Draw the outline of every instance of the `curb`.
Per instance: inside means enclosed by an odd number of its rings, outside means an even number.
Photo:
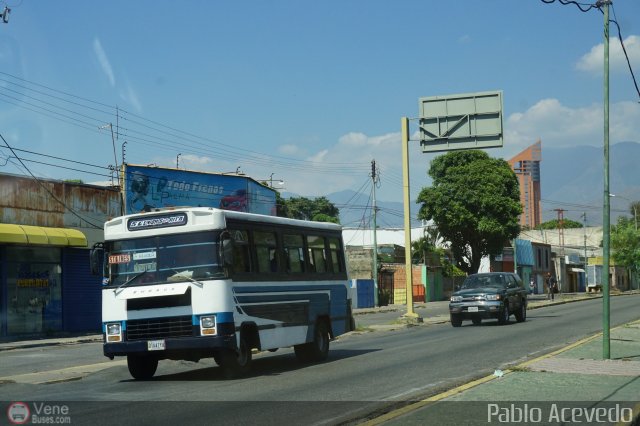
[[[62,345],[73,345],[78,344],[102,342],[103,338],[102,335],[96,335],[94,336],[87,336],[80,338],[56,338],[39,341],[19,342],[21,341],[0,343],[0,352],[19,349],[25,349],[41,347],[46,347]]]

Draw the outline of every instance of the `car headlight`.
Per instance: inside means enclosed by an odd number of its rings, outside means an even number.
[[[208,315],[206,316],[201,316],[200,321],[201,335],[216,335],[216,319],[215,315]]]
[[[450,301],[453,302],[460,302],[464,299],[463,298],[462,296],[453,295],[455,296],[451,296]]]
[[[490,294],[485,296],[486,300],[494,301],[498,301],[501,300],[502,296],[503,295],[497,294]]]

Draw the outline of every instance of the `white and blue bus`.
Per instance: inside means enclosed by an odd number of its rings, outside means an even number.
[[[297,358],[303,362],[320,361],[327,357],[330,339],[352,330],[354,325],[348,292],[346,266],[340,225],[305,221],[209,208],[193,207],[123,216],[108,221],[104,227],[104,244],[92,252],[92,268],[99,268],[100,259],[104,259],[102,297],[103,352],[106,357],[126,356],[130,374],[137,379],[149,379],[155,374],[159,360],[166,359],[197,361],[211,356],[224,370],[225,377],[237,377],[250,369],[253,349],[261,351],[293,346]]]

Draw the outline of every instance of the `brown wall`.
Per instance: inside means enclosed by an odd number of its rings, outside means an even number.
[[[95,242],[103,240],[103,226],[105,221],[120,214],[120,192],[116,189],[52,180],[36,180],[32,178],[12,175],[0,174],[0,223],[77,229],[86,234],[90,246]]]

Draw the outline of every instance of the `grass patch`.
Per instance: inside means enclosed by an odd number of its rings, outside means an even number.
[[[515,367],[510,367],[509,370],[513,372],[530,372],[532,371],[530,367],[524,366],[513,366]]]

